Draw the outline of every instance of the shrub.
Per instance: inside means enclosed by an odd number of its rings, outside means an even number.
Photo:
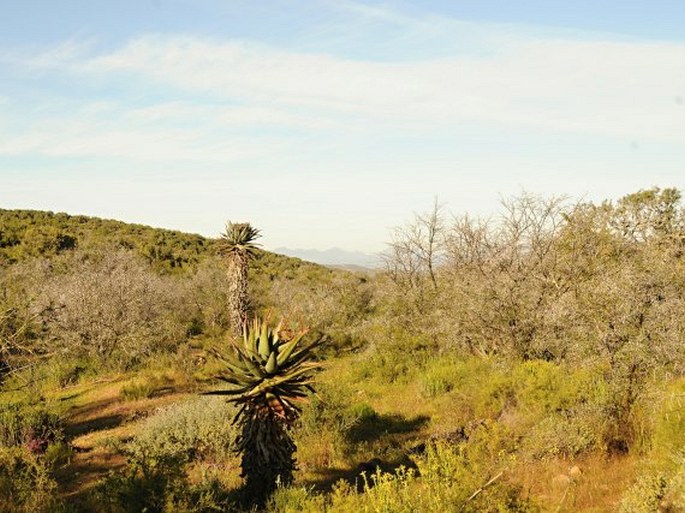
[[[63,438],[62,425],[60,417],[41,406],[30,406],[19,404],[14,404],[0,407],[0,447],[26,446],[33,452],[43,452],[50,442]]]
[[[73,455],[73,449],[69,444],[63,441],[57,441],[57,442],[49,444],[46,449],[43,458],[45,463],[48,468],[53,469],[64,467],[71,462]]]
[[[535,458],[554,457],[574,457],[584,452],[600,447],[602,443],[600,418],[591,412],[580,410],[569,414],[559,413],[546,417],[532,428],[524,440],[522,445],[523,453]]]
[[[659,400],[653,402],[653,412],[649,415],[653,422],[651,442],[653,452],[658,456],[664,456],[669,457],[673,454],[685,449],[685,441],[682,436],[685,431],[685,411],[684,407],[685,389],[685,379],[680,379],[667,388]]]
[[[0,513],[45,513],[58,511],[60,504],[56,494],[57,485],[50,475],[47,467],[42,459],[25,449],[18,448],[4,449],[0,448]]]
[[[670,479],[668,485],[664,498],[664,502],[669,510],[666,511],[685,511],[685,456],[681,455],[681,461],[679,467]]]
[[[298,428],[294,433],[298,450],[298,459],[302,467],[329,468],[346,461],[350,447],[348,436],[349,430],[359,421],[350,405],[354,403],[354,398],[349,388],[338,384],[333,385],[322,383],[318,388],[317,394],[311,397],[310,401],[304,405]]]
[[[427,397],[435,397],[441,395],[450,391],[454,388],[456,379],[455,380],[454,364],[448,359],[442,358],[428,365],[426,369],[420,379],[421,394]]]
[[[92,510],[104,513],[137,513],[141,512],[152,513],[215,513],[230,511],[230,496],[217,478],[205,474],[198,483],[190,483],[183,472],[182,458],[176,458],[167,454],[159,459],[131,457],[127,465],[123,470],[111,473],[96,486],[89,496]]]
[[[310,490],[304,487],[283,487],[277,489],[271,497],[267,506],[267,510],[271,512],[286,513],[317,513],[328,510],[326,506],[326,498],[322,495],[316,495]]]
[[[175,282],[170,278],[165,279],[152,273],[144,260],[124,251],[104,251],[95,255],[79,252],[71,255],[62,262],[67,270],[66,274],[52,276],[42,287],[45,302],[55,306],[55,321],[48,324],[50,339],[65,353],[82,356],[86,354],[102,364],[120,368],[130,368],[156,353],[173,351],[186,336],[182,308]]]
[[[130,401],[149,398],[154,396],[158,392],[168,386],[173,380],[167,376],[162,374],[148,373],[132,379],[122,386],[120,393],[123,398]]]
[[[577,404],[588,400],[595,392],[595,385],[591,372],[581,369],[571,369],[566,365],[540,360],[531,360],[519,364],[514,368],[513,376],[517,389],[517,402],[530,409],[548,413],[567,411],[571,409]]]
[[[225,458],[230,454],[235,434],[235,429],[232,424],[234,408],[222,399],[213,397],[200,397],[167,407],[145,420],[135,436],[125,447],[125,452],[135,460],[161,461],[172,458],[184,463],[198,457],[207,458]]]
[[[70,359],[58,359],[48,364],[43,371],[45,376],[45,381],[44,385],[46,389],[64,388],[68,386],[77,384],[83,376],[95,374],[94,362],[90,361],[81,361]]]
[[[660,511],[660,506],[665,495],[668,482],[666,476],[662,473],[651,473],[641,477],[624,495],[621,501],[618,509],[619,513],[650,513]]]
[[[134,438],[119,448],[128,458],[127,466],[121,471],[114,472],[100,482],[90,497],[94,508],[105,513],[150,512],[165,513],[180,512],[193,513],[226,511],[228,506],[228,495],[219,481],[213,477],[204,474],[198,483],[190,483],[186,476],[186,466],[190,461],[201,458],[225,458],[231,453],[231,441],[235,438],[235,430],[231,423],[235,409],[220,398],[199,397],[161,409],[142,423]]]
[[[140,379],[134,380],[121,387],[121,396],[126,400],[131,401],[150,398],[155,393],[157,382],[148,378],[146,379]]]
[[[344,481],[338,483],[331,494],[327,496],[316,495],[303,488],[292,488],[278,491],[268,505],[268,511],[274,513],[285,513],[325,511],[329,513],[365,512],[372,513],[395,513],[460,511],[472,513],[481,512],[531,512],[537,510],[531,502],[523,497],[519,489],[509,484],[501,472],[495,471],[496,467],[477,463],[465,446],[452,446],[444,444],[427,446],[426,455],[414,459],[419,471],[401,467],[394,473],[384,473],[379,470],[371,475],[363,475],[363,488],[361,494],[355,487]]]
[[[172,457],[167,457],[158,459],[133,457],[129,459],[128,465],[120,471],[112,472],[100,482],[91,495],[91,499],[103,513],[148,512],[164,512],[168,497],[179,484],[183,482],[183,473],[181,463]]]
[[[649,513],[657,511],[670,512],[678,512],[685,511],[685,451],[680,451],[671,455],[670,461],[664,462],[659,462],[655,469],[654,462],[624,494],[620,503],[619,513]]]

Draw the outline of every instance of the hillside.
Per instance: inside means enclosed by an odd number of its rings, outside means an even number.
[[[289,432],[297,448],[295,481],[261,504],[243,487],[232,404],[201,393],[229,389],[248,374],[221,359],[236,337],[227,312],[233,289],[227,274],[227,256],[218,255],[217,240],[117,222],[39,212],[0,211],[3,259],[0,284],[0,512],[266,511],[271,512],[543,511],[624,512],[682,511],[685,506],[685,409],[682,401],[685,385],[685,219],[678,190],[650,188],[612,203],[570,205],[561,200],[524,196],[506,201],[500,218],[491,221],[423,215],[393,232],[386,271],[360,274],[328,268],[261,251],[249,263],[250,313],[287,321],[284,337],[308,327],[303,344],[321,342],[311,357],[323,367],[313,380],[317,394],[297,401],[302,413]]]
[[[212,240],[196,235],[117,221],[85,216],[73,216],[63,213],[26,210],[0,210],[0,262],[12,263],[36,256],[53,256],[67,250],[78,248],[87,249],[102,247],[117,249],[130,249],[145,257],[152,265],[166,269],[180,268],[197,263],[201,257],[211,252],[213,247]]]
[[[50,258],[76,249],[85,252],[118,251],[130,251],[142,257],[156,272],[167,273],[191,271],[204,260],[217,255],[217,239],[171,230],[94,217],[32,210],[14,210],[0,209],[0,267],[38,257]],[[256,270],[263,268],[266,275],[280,274],[300,268],[324,270],[321,266],[300,259],[266,251],[258,250]]]

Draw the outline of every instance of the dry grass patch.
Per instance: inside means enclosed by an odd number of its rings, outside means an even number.
[[[575,460],[559,459],[542,460],[534,462],[520,462],[511,473],[511,478],[525,490],[539,503],[544,511],[554,511],[572,513],[581,512],[594,513],[615,511],[623,493],[632,483],[635,477],[635,468],[636,458],[632,456],[608,457],[601,454],[592,454]]]

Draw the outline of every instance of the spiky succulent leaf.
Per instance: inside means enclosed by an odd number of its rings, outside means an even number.
[[[319,364],[312,361],[312,350],[319,342],[300,347],[306,330],[290,335],[288,330],[283,330],[281,323],[273,330],[266,321],[255,319],[244,325],[242,344],[234,347],[233,353],[222,357],[228,367],[223,380],[233,386],[228,390],[209,392],[213,394],[229,396],[228,400],[240,406],[234,421],[242,430],[236,441],[237,450],[242,453],[242,474],[246,479],[246,488],[254,494],[257,500],[274,490],[277,480],[286,485],[292,481],[292,474],[295,469],[294,445],[288,431],[301,412],[296,403],[311,392],[314,372],[319,368]]]
[[[266,372],[270,375],[275,373],[278,369],[277,359],[277,355],[276,351],[272,351],[270,355],[265,367]]]
[[[267,361],[271,353],[272,342],[272,338],[273,334],[269,328],[267,323],[263,323],[259,336],[257,340],[257,350],[259,354],[263,361]]]
[[[239,253],[248,256],[254,256],[258,245],[254,241],[261,236],[260,231],[252,226],[248,223],[234,223],[230,221],[226,223],[225,231],[221,235],[221,240],[224,244],[222,249],[224,253]]]
[[[279,348],[279,353],[277,357],[277,362],[279,366],[284,366],[288,361],[293,352],[306,333],[307,332],[302,332],[294,337],[289,341],[283,344]]]
[[[312,349],[318,345],[318,341],[297,350],[306,332],[302,330],[288,339],[283,339],[284,333],[280,326],[276,329],[272,329],[267,322],[259,319],[253,319],[244,329],[242,346],[234,346],[233,354],[221,357],[226,362],[227,373],[235,381],[228,381],[242,389],[242,393],[235,397],[233,401],[242,403],[255,401],[265,403],[265,393],[275,393],[286,398],[291,397],[295,400],[308,394],[312,375],[319,365],[310,361]]]

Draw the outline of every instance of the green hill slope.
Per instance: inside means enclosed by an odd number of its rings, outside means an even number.
[[[38,256],[52,256],[61,252],[77,248],[88,250],[100,247],[130,249],[134,250],[160,269],[176,269],[197,263],[201,258],[213,251],[214,241],[198,235],[111,220],[85,216],[30,210],[0,210],[0,262],[11,263]]]

